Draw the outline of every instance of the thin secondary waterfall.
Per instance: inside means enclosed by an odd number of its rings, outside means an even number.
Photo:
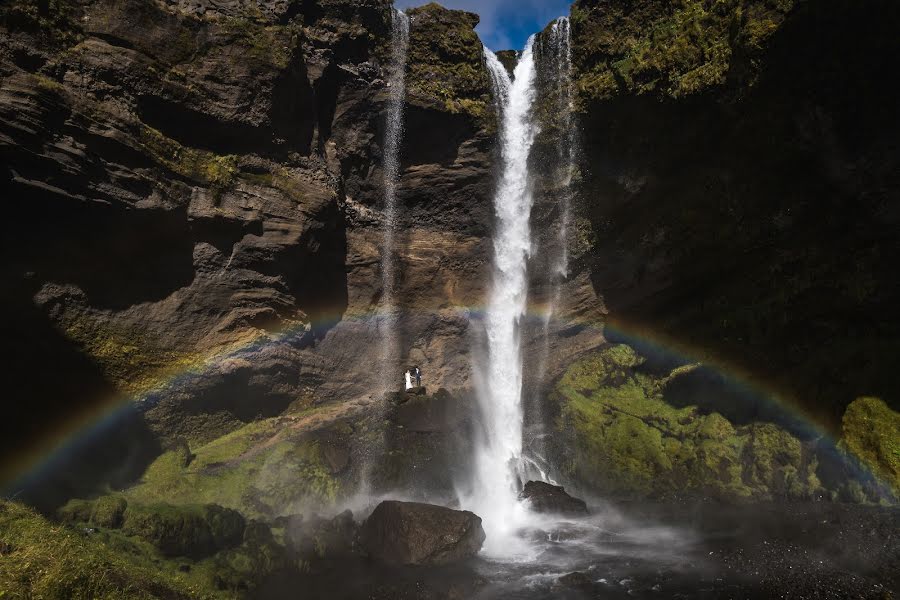
[[[561,140],[558,146],[559,160],[557,174],[560,214],[558,235],[559,251],[555,262],[553,275],[556,283],[555,297],[551,306],[551,310],[555,309],[559,293],[559,281],[568,276],[568,237],[571,224],[572,198],[572,187],[577,155],[577,137],[574,120],[573,89],[570,21],[568,17],[561,17],[554,22],[550,29],[548,38],[549,54],[554,80],[554,84],[557,103],[557,115]]]
[[[544,306],[541,322],[529,322],[524,334],[532,353],[525,361],[527,367],[524,392],[526,477],[553,482],[548,473],[547,418],[544,412],[547,375],[552,356],[551,339],[559,327],[563,283],[568,278],[569,262],[569,235],[572,220],[573,184],[576,171],[577,147],[578,140],[575,123],[570,24],[568,17],[561,17],[539,36],[535,48],[538,77],[537,85],[544,110],[539,120],[544,128],[543,135],[552,136],[552,143],[544,140],[543,145],[552,149],[543,152],[538,170],[545,181],[543,198],[535,200],[542,218],[535,228],[536,259],[528,265],[536,302]]]
[[[512,82],[495,56],[485,49],[486,61],[494,85],[498,104],[502,106],[500,131],[502,172],[495,198],[496,230],[494,236],[494,257],[493,278],[486,319],[488,358],[484,386],[479,395],[482,420],[486,435],[481,448],[477,449],[473,496],[468,503],[483,517],[487,535],[485,550],[488,554],[506,554],[511,551],[512,535],[520,526],[525,510],[517,500],[521,464],[523,420],[522,393],[523,382],[520,321],[525,317],[528,291],[527,260],[531,249],[530,218],[533,197],[529,180],[528,159],[536,132],[532,118],[536,73],[532,37],[528,42],[515,70]]]
[[[389,101],[384,143],[383,166],[384,207],[383,212],[383,242],[381,254],[382,292],[380,316],[381,329],[383,386],[385,393],[399,387],[398,380],[397,357],[395,289],[395,245],[394,241],[397,214],[396,193],[399,174],[399,152],[404,130],[405,78],[409,40],[409,17],[401,11],[392,10],[392,44],[389,80]]]

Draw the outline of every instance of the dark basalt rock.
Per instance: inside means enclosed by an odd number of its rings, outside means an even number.
[[[391,565],[447,565],[475,555],[480,549],[485,539],[480,517],[468,511],[460,511],[429,504],[392,501],[381,502],[363,526],[361,533],[361,544],[372,559]]]
[[[308,562],[349,558],[356,553],[356,539],[358,535],[358,526],[351,511],[347,510],[331,519],[314,516],[305,520],[301,514],[283,519],[282,524],[285,528],[285,537],[288,547],[295,555]]]
[[[531,508],[537,512],[544,513],[575,514],[587,514],[588,510],[585,502],[566,493],[563,487],[537,481],[528,481],[519,496],[520,500],[528,501]]]

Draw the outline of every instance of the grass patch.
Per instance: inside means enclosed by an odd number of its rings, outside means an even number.
[[[327,506],[333,503],[340,493],[340,484],[325,465],[319,443],[308,440],[283,439],[269,444],[269,440],[279,432],[278,417],[252,423],[200,447],[192,450],[193,458],[188,465],[179,451],[166,452],[150,465],[139,485],[126,492],[126,497],[139,503],[216,504],[237,510],[250,517],[258,518],[289,514],[306,505]]]
[[[83,600],[173,598],[216,598],[211,590],[159,567],[152,561],[153,551],[147,548],[135,549],[134,544],[121,541],[118,547],[105,544],[107,537],[86,533],[48,521],[29,508],[15,503],[0,500],[0,541],[10,547],[0,555],[0,597],[5,599]],[[126,544],[130,552],[120,551]]]

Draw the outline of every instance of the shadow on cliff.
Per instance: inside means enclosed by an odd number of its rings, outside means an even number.
[[[91,305],[101,309],[124,309],[137,303],[161,300],[176,290],[189,285],[194,277],[193,244],[184,210],[147,209],[137,210],[69,197],[63,193],[34,186],[7,182],[3,196],[12,200],[13,214],[4,228],[5,261],[10,268],[12,282],[26,274],[35,280],[74,285],[84,291]]]
[[[605,299],[611,314],[748,368],[775,387],[788,389],[805,407],[836,429],[845,405],[861,394],[897,400],[900,381],[892,360],[900,346],[895,314],[898,300],[893,257],[898,254],[898,213],[891,203],[897,189],[897,94],[886,78],[896,51],[897,8],[880,1],[883,12],[854,2],[801,3],[769,45],[758,84],[747,90],[727,83],[723,91],[663,102],[651,97],[622,97],[592,105],[586,118],[589,196],[601,199],[590,207],[597,240],[591,265],[595,290]],[[741,80],[740,57],[736,57],[729,80]]]
[[[59,436],[84,419],[92,420],[93,413],[104,410],[115,394],[97,365],[54,327],[50,319],[30,301],[33,289],[26,285],[8,285],[0,297],[5,314],[15,316],[2,321],[2,336],[14,349],[4,359],[4,411],[0,454],[8,460],[42,459],[45,448],[55,453],[49,461],[16,482],[3,482],[3,494],[16,497],[48,513],[71,497],[86,497],[112,487],[122,487],[134,481],[160,452],[159,445],[136,411],[129,409],[116,412],[84,438],[68,440]],[[13,471],[29,465],[3,462],[3,469]]]

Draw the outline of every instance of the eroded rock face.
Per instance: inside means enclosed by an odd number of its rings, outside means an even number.
[[[10,208],[3,226],[2,306],[13,318],[4,323],[4,336],[20,341],[8,383],[12,396],[41,403],[47,416],[64,423],[72,415],[111,401],[140,400],[139,413],[120,442],[135,464],[116,473],[125,481],[139,474],[150,457],[179,437],[201,445],[258,418],[280,415],[288,406],[367,401],[384,378],[378,359],[380,335],[370,319],[380,301],[382,138],[387,96],[384,71],[390,35],[390,3],[385,0],[245,3],[228,1],[151,3],[116,0],[59,3],[47,19],[36,2],[17,0],[0,8],[0,154],[3,158],[0,189]],[[431,7],[412,14],[409,103],[399,188],[398,293],[409,316],[400,326],[397,389],[404,364],[420,364],[431,389],[469,387],[469,307],[482,304],[490,244],[494,114],[472,15]],[[34,425],[25,411],[8,419],[19,424],[4,440],[15,446],[52,424]],[[452,95],[428,86],[429,72],[455,72]],[[328,455],[333,471],[346,468],[343,450]],[[65,486],[90,485],[87,475],[75,474]],[[54,364],[55,377],[41,377],[48,360]],[[98,471],[100,451],[89,462]]]
[[[361,531],[361,544],[372,558],[391,565],[441,565],[453,563],[475,555],[480,549],[485,539],[480,517],[468,511],[458,511],[435,505],[394,501],[385,501],[380,504],[365,522]]]
[[[519,499],[526,501],[531,509],[540,513],[583,515],[589,513],[585,502],[566,493],[563,487],[539,481],[530,481],[525,483],[522,491],[519,495]]]

